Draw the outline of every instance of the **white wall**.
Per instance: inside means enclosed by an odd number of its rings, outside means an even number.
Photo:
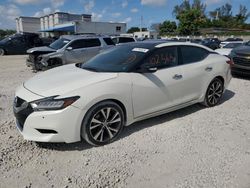
[[[40,24],[40,20],[39,18],[29,17],[20,17],[16,19],[16,22],[17,32],[25,32],[36,33],[40,33],[37,31],[39,31],[41,27]]]
[[[121,34],[126,32],[126,23],[118,23],[100,22],[76,22],[76,33],[88,33],[105,34]],[[119,26],[120,30],[117,30]]]

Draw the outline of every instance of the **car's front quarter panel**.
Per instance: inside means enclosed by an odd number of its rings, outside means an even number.
[[[98,103],[105,100],[114,100],[118,101],[123,104],[124,108],[125,106],[127,120],[126,124],[128,125],[132,123],[133,121],[133,111],[131,93],[131,81],[130,74],[128,73],[119,73],[117,77],[113,79],[106,80],[102,82],[100,82],[80,88],[70,92],[71,93],[65,93],[62,97],[76,96],[80,96],[80,99],[79,99],[72,105],[80,109],[84,112],[82,115],[82,119],[84,116],[84,113],[87,111],[93,106]]]

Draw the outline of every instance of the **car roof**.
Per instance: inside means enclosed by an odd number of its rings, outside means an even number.
[[[122,45],[128,45],[132,47],[139,48],[145,48],[150,49],[150,50],[154,48],[158,48],[170,46],[181,46],[185,45],[186,46],[190,46],[202,48],[207,50],[208,51],[213,52],[213,50],[205,46],[199,44],[187,42],[176,42],[165,40],[159,39],[161,40],[149,40],[138,42],[130,43],[126,43]]]
[[[86,39],[101,38],[105,38],[110,36],[100,35],[93,35],[89,34],[91,35],[62,35],[61,38],[64,38],[70,40],[82,39]]]

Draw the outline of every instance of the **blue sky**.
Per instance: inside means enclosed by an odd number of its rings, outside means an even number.
[[[175,20],[172,14],[173,7],[178,4],[179,4],[184,0],[0,0],[0,28],[4,29],[9,28],[15,28],[15,23],[14,18],[21,16],[41,16],[56,11],[61,11],[73,13],[83,13],[92,14],[93,21],[110,21],[127,22],[127,28],[130,28],[132,26],[140,26],[140,20],[143,15],[143,27],[149,27],[153,23],[158,23],[163,21],[167,19],[170,20]],[[233,13],[235,14],[238,10],[240,4],[246,5],[250,12],[250,0],[203,0],[203,2],[207,4],[207,11],[213,10],[218,7],[228,2],[233,5]],[[249,18],[247,22],[250,22]]]

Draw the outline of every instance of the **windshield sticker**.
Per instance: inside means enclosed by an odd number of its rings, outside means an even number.
[[[131,51],[138,52],[147,53],[149,50],[150,49],[140,48],[135,48]]]

